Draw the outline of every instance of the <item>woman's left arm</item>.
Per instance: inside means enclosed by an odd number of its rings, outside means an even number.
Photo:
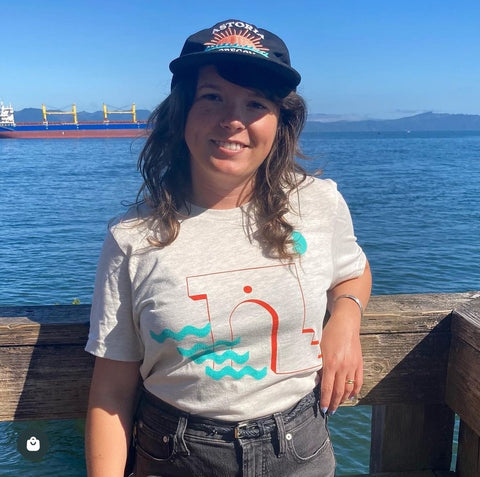
[[[357,298],[365,310],[370,296],[372,279],[369,265],[367,261],[363,274],[355,279],[348,280],[338,284],[328,292],[330,317],[323,330],[321,346],[323,360],[320,407],[324,413],[328,410],[332,415],[342,402],[358,394],[363,383],[363,361],[360,340],[361,308],[349,295]]]

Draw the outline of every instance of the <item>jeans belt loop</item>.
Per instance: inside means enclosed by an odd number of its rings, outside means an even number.
[[[185,456],[189,456],[190,452],[187,446],[184,438],[184,434],[187,427],[188,421],[188,417],[189,416],[185,415],[180,416],[178,421],[177,428],[174,438],[174,451],[181,455]]]
[[[284,422],[284,418],[281,412],[279,412],[274,414],[274,418],[276,423],[277,429],[277,436],[279,447],[278,457],[283,456],[286,452],[286,432]]]

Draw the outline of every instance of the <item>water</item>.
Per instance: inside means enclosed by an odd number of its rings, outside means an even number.
[[[335,179],[350,206],[359,241],[367,253],[373,270],[375,294],[438,292],[457,292],[480,289],[480,256],[478,249],[480,234],[480,133],[366,134],[362,133],[340,134],[303,133],[303,151],[315,159],[307,166],[312,169],[323,168],[324,176]],[[0,147],[0,305],[67,304],[75,300],[90,303],[96,263],[108,219],[124,210],[122,202],[134,200],[141,181],[136,169],[136,161],[142,142],[128,139],[85,139],[77,140],[2,140]],[[53,449],[39,465],[27,462],[16,452],[16,438],[30,423],[0,423],[0,476],[51,476],[80,477],[85,475],[83,451],[83,420],[36,422],[48,435]],[[369,407],[351,409],[343,408],[330,421],[340,474],[368,472],[370,430]]]
[[[415,135],[405,133],[385,135],[368,134],[334,135],[324,136],[305,134],[305,152],[323,156],[316,162],[324,167],[325,175],[335,179],[351,208],[357,235],[372,264],[375,294],[439,292],[451,292],[480,289],[480,257],[478,251],[480,232],[480,133],[470,135],[430,133]]]

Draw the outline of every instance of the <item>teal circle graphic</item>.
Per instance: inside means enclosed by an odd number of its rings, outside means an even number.
[[[307,244],[306,240],[303,235],[299,232],[295,230],[292,234],[292,239],[294,243],[294,251],[300,255],[302,255],[306,252],[307,248]]]

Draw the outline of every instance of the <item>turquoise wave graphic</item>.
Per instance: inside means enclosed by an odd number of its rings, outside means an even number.
[[[237,364],[243,364],[247,362],[249,358],[249,351],[241,355],[231,350],[229,350],[221,354],[212,352],[213,353],[203,354],[197,357],[191,359],[197,364],[203,364],[207,360],[213,360],[217,364],[223,364],[226,360],[231,360]]]
[[[231,377],[238,380],[248,375],[252,377],[257,380],[263,379],[267,373],[267,369],[266,367],[260,370],[256,370],[250,366],[243,367],[241,370],[234,370],[231,366],[227,366],[217,371],[212,369],[211,367],[207,366],[206,369],[206,374],[213,379],[217,380],[217,381],[227,376]]]
[[[192,335],[197,337],[202,338],[206,336],[210,333],[211,329],[210,323],[206,323],[208,324],[202,328],[198,328],[190,325],[186,326],[180,331],[176,333],[169,329],[164,329],[159,335],[150,330],[150,334],[153,339],[162,344],[168,338],[178,341],[180,341],[186,338],[186,336]]]
[[[232,341],[220,340],[212,344],[197,343],[193,347],[189,349],[181,348],[177,348],[180,354],[185,357],[191,357],[198,354],[204,354],[213,353],[217,351],[235,346],[240,342],[240,337]]]

